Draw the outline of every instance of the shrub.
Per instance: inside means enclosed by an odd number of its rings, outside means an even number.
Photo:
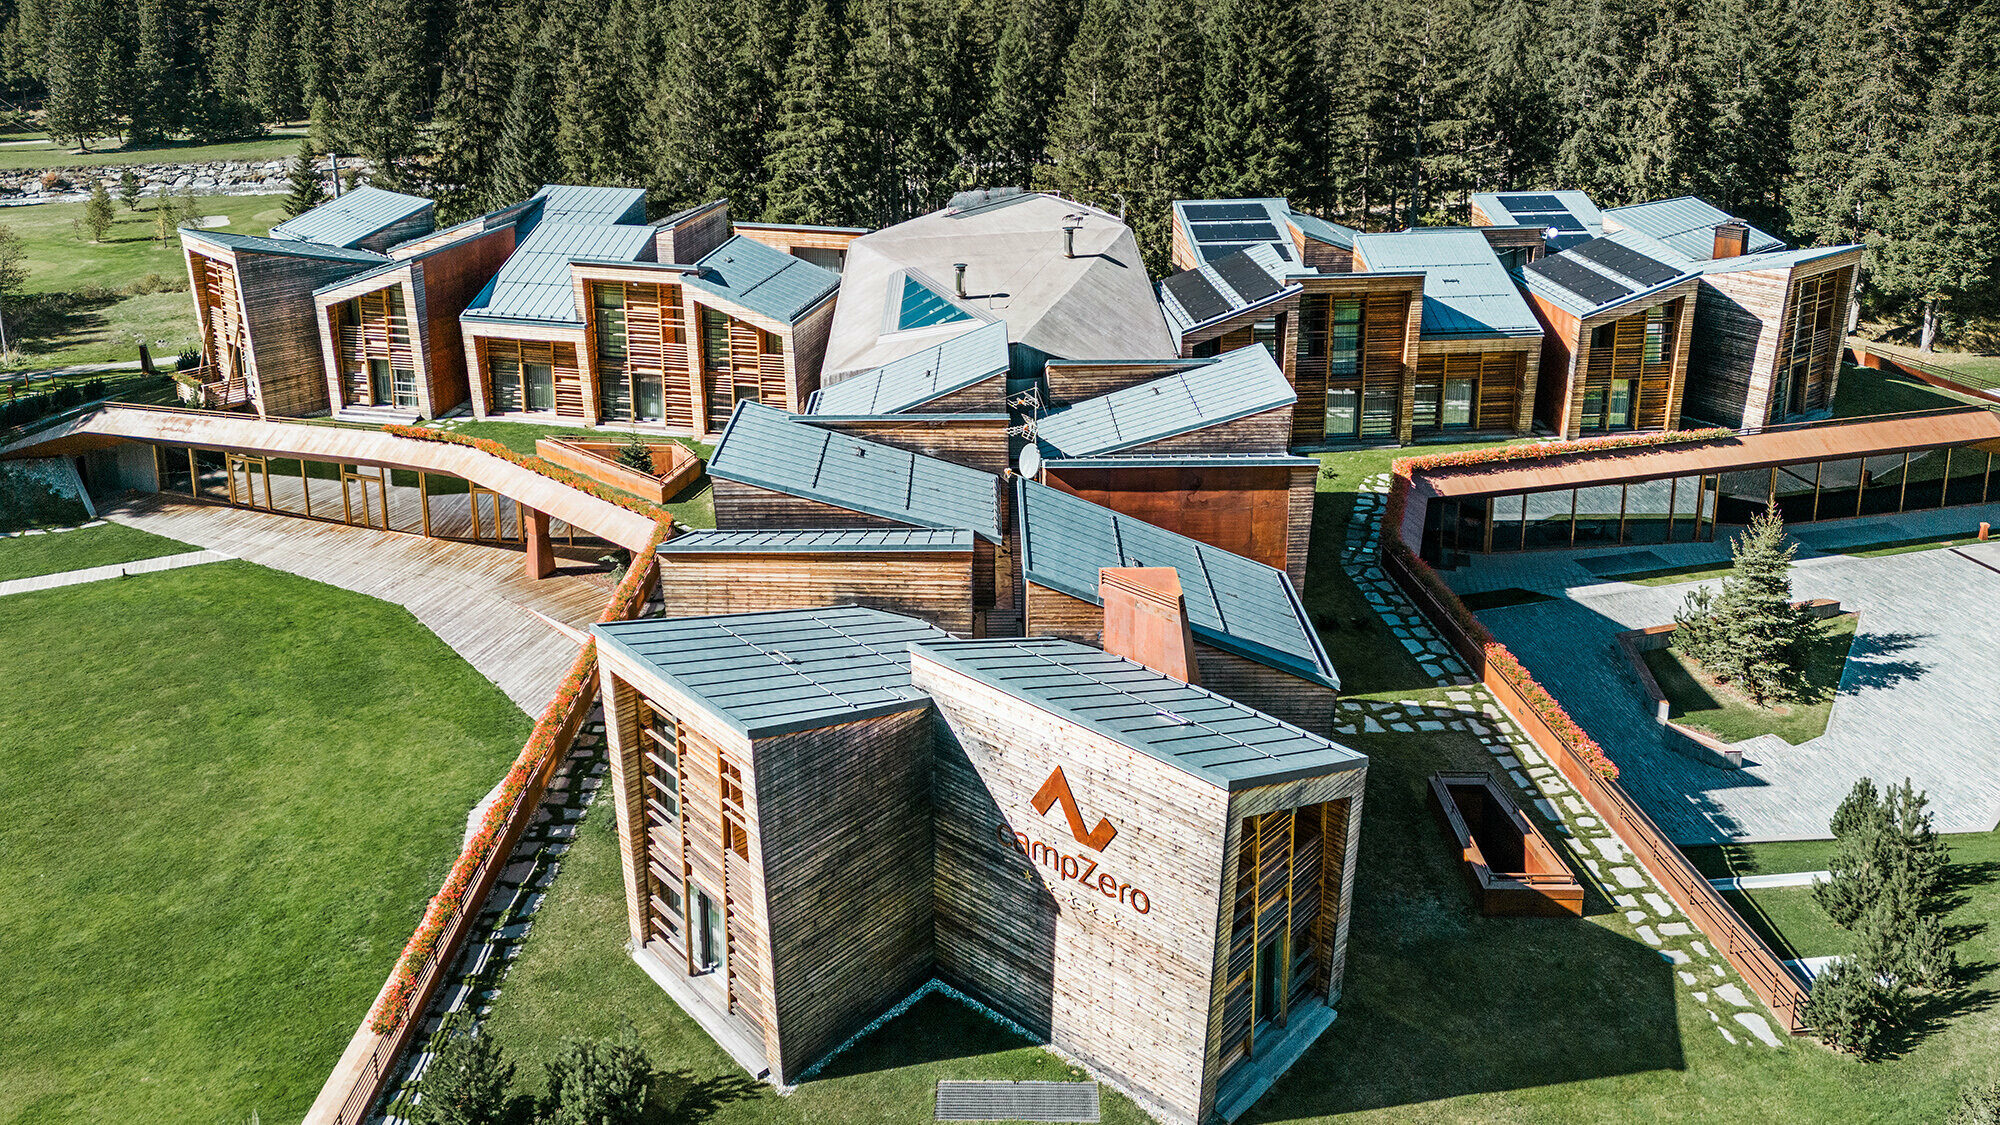
[[[649,475],[653,472],[653,460],[651,451],[639,438],[636,432],[628,435],[628,442],[619,450],[618,459],[624,466]]]
[[[1935,992],[1950,991],[1958,986],[1958,962],[1940,919],[1933,912],[1919,916],[1904,945],[1901,969],[1903,978],[1913,985]]]
[[[446,1037],[421,1082],[421,1096],[409,1118],[411,1125],[500,1125],[504,1121],[506,1094],[516,1068],[503,1060],[501,1048],[490,1036],[453,1029],[446,1032]]]
[[[1891,1025],[1892,992],[1870,972],[1844,959],[1833,963],[1816,978],[1810,994],[1801,1009],[1801,1016],[1816,1029],[1817,1036],[1830,1047],[1872,1059]]]
[[[1946,1120],[1946,1125],[2000,1125],[2000,1081],[1963,1090],[1960,1095],[1959,1103]]]
[[[548,1095],[545,1116],[550,1125],[640,1125],[652,1077],[650,1063],[629,1031],[617,1040],[565,1040],[547,1066]]]
[[[52,393],[53,407],[58,410],[66,409],[80,405],[86,400],[83,390],[75,384],[69,383],[58,388]]]
[[[1793,604],[1789,573],[1797,544],[1786,545],[1783,521],[1774,509],[1765,509],[1732,543],[1733,573],[1724,579],[1718,594],[1702,586],[1690,592],[1677,619],[1673,645],[1690,655],[1721,682],[1733,682],[1757,704],[1800,699],[1808,689],[1804,674],[1806,663],[1824,628],[1806,607]]]
[[[202,360],[202,352],[196,347],[187,347],[180,352],[176,361],[176,369],[180,371],[187,371],[201,366]]]

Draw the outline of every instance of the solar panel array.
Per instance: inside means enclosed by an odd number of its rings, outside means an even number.
[[[1213,268],[1245,301],[1252,302],[1261,300],[1279,292],[1281,285],[1276,281],[1245,253],[1236,253],[1216,261]]]
[[[1558,255],[1541,259],[1526,266],[1525,271],[1535,274],[1589,302],[1594,306],[1600,306],[1634,292],[1631,288],[1584,266],[1578,262]]]
[[[1498,196],[1499,201],[1513,214],[1558,211],[1566,210],[1559,199],[1552,194],[1503,194]]]
[[[1649,287],[1667,282],[1680,276],[1682,272],[1610,239],[1599,238],[1583,244],[1575,249],[1578,254]]]
[[[1238,221],[1264,219],[1268,216],[1264,204],[1249,202],[1206,202],[1185,204],[1182,209],[1190,222]]]
[[[1199,222],[1192,224],[1192,234],[1196,241],[1205,243],[1219,241],[1261,241],[1274,240],[1280,237],[1273,223],[1266,222]]]
[[[1232,306],[1199,271],[1189,270],[1164,279],[1162,284],[1198,324],[1228,313]]]

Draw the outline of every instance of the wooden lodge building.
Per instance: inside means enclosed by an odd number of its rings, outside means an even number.
[[[1847,317],[1865,248],[1858,245],[1796,249],[1698,199],[1685,197],[1610,209],[1604,213],[1606,229],[1626,232],[1634,246],[1665,262],[1683,262],[1700,277],[1684,413],[1692,419],[1752,432],[1773,424],[1829,418],[1838,381]]]
[[[1186,1125],[1240,1115],[1330,1023],[1342,986],[1366,759],[1187,680],[1184,619],[1170,573],[1106,572],[1106,649],[1054,637],[959,639],[919,620],[857,605],[596,625],[633,956],[750,1073],[784,1086],[807,1077],[896,1004],[939,982],[1079,1061],[1161,1120]]]
[[[1694,323],[1698,275],[1683,265],[1664,262],[1628,245],[1623,232],[1571,244],[1569,248],[1534,259],[1518,272],[1522,290],[1545,330],[1535,419],[1548,431],[1565,439],[1624,430],[1667,430],[1678,429]]]
[[[1007,393],[1011,360],[1007,323],[996,319],[820,390],[810,398],[805,413],[813,425],[878,440],[999,475],[1011,466]]]

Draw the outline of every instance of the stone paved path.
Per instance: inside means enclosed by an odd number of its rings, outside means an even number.
[[[212,550],[201,550],[50,574],[0,581],[0,596],[4,596],[113,579],[133,574],[151,573],[228,560],[235,556]]]
[[[1745,990],[1741,980],[1617,838],[1481,685],[1472,682],[1465,666],[1410,605],[1375,561],[1380,515],[1389,480],[1384,473],[1362,481],[1341,557],[1343,567],[1444,694],[1442,701],[1342,699],[1333,730],[1335,735],[1456,731],[1479,737],[1498,769],[1521,792],[1523,800],[1551,824],[1571,863],[1587,871],[1621,912],[1635,935],[1675,966],[1676,980],[1726,1041],[1758,1049],[1783,1046],[1784,1038],[1759,1000]]]
[[[1621,582],[1571,587],[1562,598],[1483,611],[1480,618],[1622,765],[1625,787],[1671,839],[1680,844],[1827,838],[1831,814],[1859,776],[1893,784],[1907,777],[1928,794],[1939,832],[1987,832],[2000,818],[2000,646],[2000,574],[1986,564],[2000,568],[2000,543],[1868,558],[1837,555],[1799,560],[1792,576],[1796,597],[1833,597],[1861,616],[1826,733],[1796,747],[1769,735],[1746,743],[1743,769],[1720,769],[1677,753],[1652,718],[1636,677],[1614,640],[1616,632],[1670,622],[1693,583],[1651,587]]]

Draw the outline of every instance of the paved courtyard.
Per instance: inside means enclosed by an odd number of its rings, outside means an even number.
[[[1558,599],[1484,611],[1481,618],[1621,765],[1621,781],[1675,842],[1685,844],[1827,837],[1830,816],[1857,776],[1892,783],[1907,777],[1928,793],[1940,832],[1989,831],[2000,816],[2000,619],[2000,542],[1871,558],[1830,555],[1799,560],[1793,588],[1799,598],[1835,598],[1861,616],[1826,734],[1796,748],[1769,736],[1746,743],[1743,770],[1707,766],[1668,748],[1665,730],[1651,720],[1640,684],[1613,638],[1620,631],[1669,622],[1693,583],[1653,587],[1613,581],[1571,586]],[[1549,574],[1575,571],[1566,554],[1542,565]]]

